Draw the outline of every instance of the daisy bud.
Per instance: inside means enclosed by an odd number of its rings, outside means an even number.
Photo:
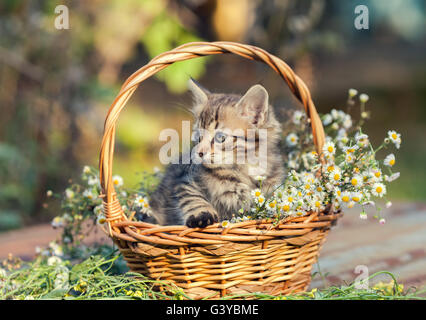
[[[349,97],[351,98],[357,95],[358,93],[359,92],[355,89],[352,88],[348,90]]]
[[[367,119],[368,117],[368,112],[365,112],[365,111],[361,113],[361,118],[363,119]]]
[[[49,189],[46,193],[47,197],[51,197],[53,194],[54,193],[50,190]]]
[[[388,144],[390,143],[390,139],[389,138],[385,138],[384,141],[387,145]]]
[[[383,225],[384,225],[386,221],[385,220],[384,218],[381,218],[379,221],[380,224]]]
[[[368,95],[363,93],[364,94],[360,94],[359,98],[362,103],[366,103],[369,99],[369,96]]]
[[[386,208],[390,208],[392,206],[392,202],[390,201],[389,200],[386,204]]]

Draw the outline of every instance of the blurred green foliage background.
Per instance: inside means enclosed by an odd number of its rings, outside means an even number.
[[[84,164],[96,166],[106,112],[125,79],[156,55],[185,42],[227,40],[249,43],[261,47],[285,60],[307,84],[311,91],[319,112],[326,112],[333,108],[344,108],[348,88],[369,94],[372,117],[366,128],[374,142],[382,141],[388,129],[394,129],[402,133],[403,143],[397,158],[396,170],[401,172],[401,179],[388,190],[394,200],[425,201],[426,117],[425,2],[421,0],[367,0],[362,2],[369,7],[370,29],[357,31],[354,26],[356,1],[320,0],[291,1],[287,0],[128,0],[118,1],[2,0],[0,7],[0,231],[29,224],[49,221],[60,207],[46,204],[46,190],[62,192],[71,179],[78,179]],[[126,185],[133,186],[138,182],[138,172],[160,166],[157,155],[161,144],[157,137],[163,128],[174,128],[180,131],[181,120],[191,120],[183,108],[191,102],[186,90],[186,81],[191,75],[212,91],[241,93],[256,82],[266,85],[275,108],[300,107],[277,76],[263,65],[232,56],[216,56],[176,63],[143,83],[120,116],[113,173],[123,175]],[[68,6],[70,29],[55,29],[55,7],[62,4]]]

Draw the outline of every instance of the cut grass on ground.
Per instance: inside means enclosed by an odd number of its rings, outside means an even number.
[[[122,274],[118,273],[120,263],[124,263],[120,255],[107,256],[95,255],[81,262],[61,261],[57,259],[49,259],[41,256],[26,264],[21,261],[15,263],[3,264],[4,268],[0,274],[0,299],[110,299],[189,299],[181,289],[160,281],[149,280],[136,273],[128,272]],[[325,289],[315,289],[306,293],[284,296],[276,296],[260,293],[246,295],[228,296],[221,299],[229,299],[304,300],[343,300],[347,299],[356,300],[384,300],[425,299],[426,290],[418,290],[411,288],[404,290],[402,285],[398,284],[393,274],[383,271],[373,274],[368,278],[371,283],[374,278],[382,274],[388,275],[391,281],[387,283],[380,283],[369,289],[356,289],[355,284],[340,287],[332,286]],[[157,285],[162,285],[166,290],[162,292],[154,290]]]

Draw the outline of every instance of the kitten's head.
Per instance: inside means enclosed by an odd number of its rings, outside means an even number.
[[[275,152],[281,130],[280,125],[275,118],[272,108],[269,104],[269,97],[265,88],[258,84],[251,87],[243,96],[234,94],[219,94],[211,93],[190,78],[189,87],[193,94],[194,104],[192,111],[194,116],[193,135],[193,140],[196,144],[192,151],[192,156],[207,167],[218,167],[239,164],[245,164],[250,161],[249,157],[251,152],[255,154],[259,152],[261,143],[269,148],[275,149],[267,152]]]

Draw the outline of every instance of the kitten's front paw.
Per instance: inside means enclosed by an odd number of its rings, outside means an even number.
[[[218,222],[218,220],[217,216],[209,212],[202,212],[196,216],[192,215],[187,219],[186,224],[187,226],[191,228],[195,228],[200,227],[198,228],[203,228],[216,222]]]

